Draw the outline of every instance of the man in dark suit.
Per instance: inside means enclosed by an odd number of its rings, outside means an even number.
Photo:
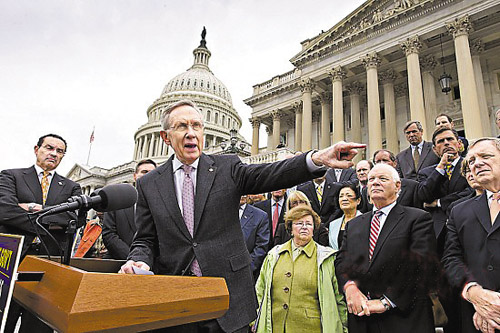
[[[290,159],[270,164],[243,164],[236,155],[202,155],[203,139],[203,120],[201,112],[191,101],[182,100],[167,107],[163,112],[161,121],[164,129],[161,133],[163,140],[176,152],[168,161],[139,180],[137,184],[138,198],[136,217],[137,231],[127,262],[121,269],[121,273],[134,273],[135,267],[147,270],[151,269],[157,274],[209,276],[224,277],[229,291],[229,309],[221,318],[164,329],[168,332],[246,332],[250,322],[256,318],[257,305],[251,268],[251,260],[243,238],[238,216],[238,208],[241,195],[251,193],[261,193],[292,186],[317,177],[323,172],[320,166],[343,168],[351,166],[351,161],[357,152],[355,148],[363,148],[365,145],[340,143],[319,151],[312,151]]]
[[[24,235],[24,249],[30,254],[46,253],[43,246],[33,242],[36,235],[36,230],[29,220],[28,213],[39,211],[45,206],[51,206],[66,202],[70,197],[82,194],[78,184],[56,173],[55,171],[65,154],[67,149],[66,141],[57,134],[47,134],[39,138],[34,148],[36,159],[35,165],[27,168],[3,170],[0,174],[0,232],[12,234]],[[77,216],[73,213],[66,212],[43,218],[42,222],[59,244],[54,244],[52,239],[40,229],[41,238],[46,245],[50,254],[60,255],[59,246],[64,249],[68,246],[64,228],[70,220],[75,220]],[[24,310],[20,332],[54,332],[50,328],[28,312]],[[5,332],[13,332],[19,315],[22,310],[17,304],[12,302]]]
[[[241,227],[247,248],[251,258],[251,267],[254,278],[256,280],[260,271],[260,268],[268,250],[269,238],[269,231],[267,214],[264,211],[249,204],[247,204],[247,196],[243,195],[240,200],[240,208],[239,210]]]
[[[309,200],[313,209],[320,217],[323,224],[327,223],[340,216],[342,213],[338,204],[338,193],[340,189],[336,189],[335,185],[339,186],[341,185],[333,183],[324,176],[297,186],[297,189],[305,194]],[[321,197],[321,202],[319,201]]]
[[[432,220],[429,214],[421,210],[397,204],[396,200],[400,185],[399,175],[393,167],[383,164],[377,164],[369,173],[368,189],[374,205],[374,210],[354,219],[347,224],[342,245],[336,260],[336,269],[339,285],[345,292],[349,313],[348,320],[349,332],[357,333],[374,332],[434,332],[434,325],[431,301],[428,296],[430,285],[428,280],[429,270],[436,262],[435,241],[432,231]]]
[[[350,168],[346,169],[329,169],[326,174],[326,179],[331,183],[344,183],[348,182],[351,183],[355,183],[357,180],[356,172],[353,168]]]
[[[435,129],[437,129],[440,127],[445,127],[449,129],[455,129],[454,127],[454,123],[451,117],[444,113],[440,113],[435,119]],[[462,144],[460,148],[460,156],[465,157],[467,153],[469,144],[468,140],[465,137],[459,136],[459,140]]]
[[[269,239],[268,248],[269,249],[273,247],[274,239],[275,234],[279,224],[284,223],[284,217],[286,210],[285,203],[286,205],[286,189],[279,189],[271,192],[271,198],[254,204],[254,206],[262,210],[267,214],[268,218]]]
[[[500,214],[500,139],[484,138],[471,144],[467,157],[473,178],[485,189],[483,194],[472,198],[458,205],[452,209],[447,226],[448,230],[444,255],[442,260],[450,283],[461,291],[462,332],[467,333],[480,331],[485,332],[492,332],[500,329]]]
[[[461,163],[463,158],[459,154],[459,146],[458,135],[456,131],[442,127],[433,132],[432,140],[434,145],[433,150],[440,159],[439,163],[425,168],[420,171],[418,175],[419,186],[417,193],[421,201],[424,202],[424,208],[430,212],[433,218],[435,235],[438,242],[438,253],[442,255],[446,230],[445,224],[448,217],[446,213],[447,209],[451,203],[465,196],[470,194],[471,190],[466,180],[461,173]]]
[[[419,171],[428,166],[436,164],[439,162],[439,158],[435,154],[432,149],[432,143],[423,140],[423,127],[419,121],[408,121],[404,128],[404,132],[407,139],[411,146],[397,154],[397,168],[398,172],[402,178],[417,180],[417,175]]]
[[[102,233],[103,242],[108,252],[107,258],[123,260],[127,259],[129,249],[136,231],[135,218],[135,206],[133,206],[128,208],[115,211],[106,212],[104,215]],[[150,159],[146,159],[140,161],[137,163],[133,177],[135,182],[140,178],[157,167],[156,163]]]
[[[51,206],[66,202],[70,197],[81,194],[81,189],[78,184],[56,173],[55,170],[60,163],[66,152],[67,142],[60,136],[53,134],[41,136],[34,149],[36,157],[36,162],[34,166],[27,168],[3,170],[0,174],[0,232],[23,235],[25,236],[24,244],[29,247],[36,235],[36,230],[30,222],[27,213],[39,211],[45,206]],[[42,223],[56,239],[62,247],[66,245],[65,234],[65,227],[69,221],[76,218],[75,213],[62,213],[43,218]],[[59,248],[43,231],[39,231],[51,255],[60,255]],[[33,249],[29,253],[44,253],[43,247],[36,246],[37,250]]]

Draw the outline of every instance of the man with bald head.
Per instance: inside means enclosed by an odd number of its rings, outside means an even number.
[[[485,189],[482,195],[474,197],[458,205],[452,209],[447,225],[448,230],[445,245],[444,255],[442,260],[450,283],[461,291],[462,332],[466,333],[479,331],[486,332],[493,332],[500,329],[500,183],[500,139],[494,138],[482,138],[471,144],[466,158],[475,181]]]
[[[430,285],[426,280],[429,274],[428,265],[436,260],[435,241],[432,230],[432,219],[428,213],[419,209],[402,206],[396,202],[401,183],[398,173],[393,167],[385,164],[378,164],[373,167],[368,176],[368,190],[374,206],[373,210],[355,218],[347,224],[342,245],[336,260],[336,267],[339,286],[343,288],[345,294],[349,312],[348,321],[349,332],[357,333],[380,332],[434,332],[434,326],[431,301],[428,296]]]

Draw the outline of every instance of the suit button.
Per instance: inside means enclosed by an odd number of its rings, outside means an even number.
[[[287,303],[283,304],[283,309],[287,310],[288,309],[288,305],[286,304]]]
[[[291,272],[288,272],[286,273],[285,274],[286,277],[291,277]]]
[[[283,290],[286,294],[287,293],[289,292],[289,288],[288,287],[284,287]]]
[[[197,247],[198,245],[198,243],[194,242],[193,245],[193,247]]]
[[[494,269],[495,268],[491,265],[488,265],[487,268],[488,271],[493,271]]]

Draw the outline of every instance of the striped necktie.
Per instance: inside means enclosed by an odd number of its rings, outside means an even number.
[[[316,192],[317,196],[320,206],[322,202],[323,187],[320,184],[318,187],[317,185]]]
[[[43,174],[41,182],[42,195],[43,205],[45,205],[49,189],[50,184],[49,183],[49,178],[50,172],[46,171],[43,171]]]
[[[380,233],[380,218],[383,213],[380,209],[374,213],[374,214],[371,221],[370,231],[369,242],[369,260],[371,261],[378,238],[378,237]]]

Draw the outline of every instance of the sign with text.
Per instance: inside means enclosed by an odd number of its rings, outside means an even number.
[[[4,234],[0,233],[0,314],[2,318],[2,324],[1,322],[0,332],[4,332],[8,312],[14,289],[18,267],[24,239],[24,236]]]

